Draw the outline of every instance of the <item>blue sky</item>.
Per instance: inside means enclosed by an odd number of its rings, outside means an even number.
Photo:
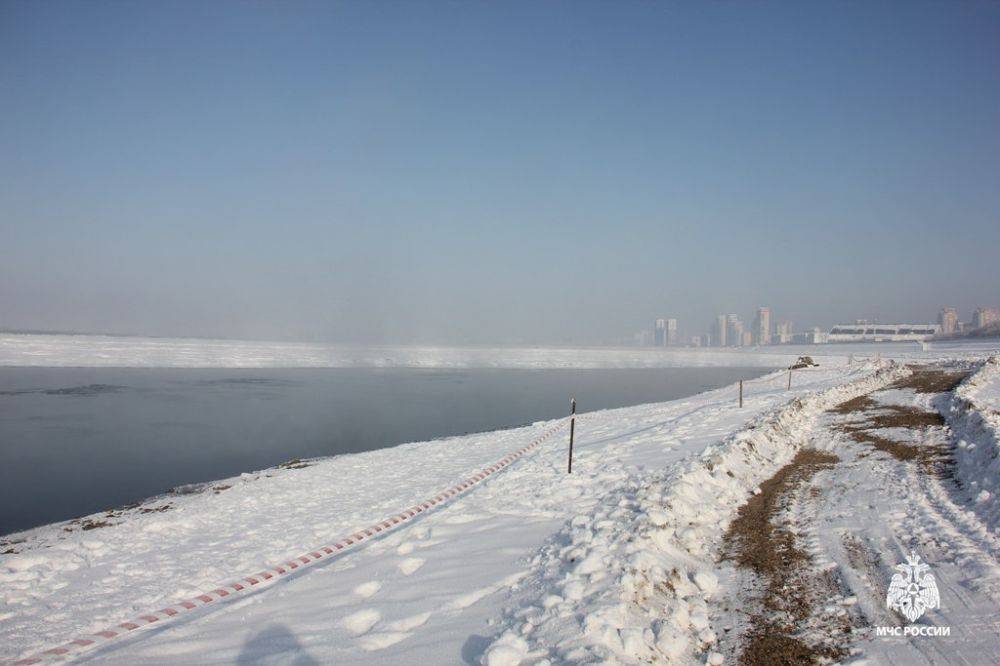
[[[46,328],[354,342],[589,343],[622,338],[661,315],[678,316],[684,334],[701,333],[719,311],[751,315],[758,304],[803,327],[862,317],[932,321],[941,305],[957,305],[966,319],[975,305],[1000,305],[1000,3],[688,3],[237,3],[1,2],[0,25],[0,328]]]

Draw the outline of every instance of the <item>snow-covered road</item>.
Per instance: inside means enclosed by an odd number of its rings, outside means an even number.
[[[793,481],[768,485],[763,494],[773,493],[766,537],[772,543],[748,545],[760,533],[759,526],[738,524],[731,536],[737,554],[756,547],[750,558],[734,558],[744,569],[722,566],[725,593],[733,600],[727,609],[714,607],[713,624],[724,629],[719,651],[734,660],[749,653],[802,658],[816,655],[881,664],[993,663],[1000,644],[1000,538],[988,523],[994,499],[983,492],[982,473],[970,478],[955,462],[962,450],[977,444],[997,455],[996,437],[969,438],[956,423],[952,390],[969,372],[969,365],[915,366],[911,375],[825,412],[801,443],[801,453],[779,476]],[[910,621],[886,603],[891,579],[910,558],[929,568],[940,599]],[[997,367],[995,362],[973,367],[975,375],[959,388],[959,394],[991,383]],[[781,569],[768,569],[768,554],[787,563]],[[892,635],[907,629],[921,633]],[[987,484],[995,489],[995,476]]]

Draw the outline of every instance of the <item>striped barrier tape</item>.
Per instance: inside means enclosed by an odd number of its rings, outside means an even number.
[[[154,624],[159,626],[177,616],[231,597],[242,595],[298,570],[310,567],[323,560],[352,549],[374,537],[388,532],[437,506],[442,505],[517,461],[567,425],[571,419],[567,417],[529,444],[450,488],[389,518],[352,534],[330,545],[320,547],[275,566],[218,587],[195,597],[115,625],[98,632],[75,638],[63,644],[32,655],[15,662],[15,666],[27,666],[51,660],[71,657],[86,650],[93,649]]]

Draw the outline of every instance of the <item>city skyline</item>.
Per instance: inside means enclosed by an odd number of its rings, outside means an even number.
[[[772,307],[756,306],[752,320],[748,323],[741,313],[718,314],[709,324],[702,327],[688,323],[689,329],[685,328],[677,317],[657,317],[650,329],[641,329],[633,334],[591,343],[600,346],[647,346],[651,347],[682,346],[749,346],[805,342],[805,336],[824,336],[828,330],[838,325],[867,324],[895,324],[903,321],[884,318],[858,318],[839,320],[831,325],[819,326],[808,323],[799,325],[789,317],[771,318]],[[935,325],[942,336],[981,328],[1000,321],[1000,308],[979,305],[971,309],[964,320],[959,309],[949,306],[941,307],[934,318],[910,319],[904,323],[920,325]],[[76,329],[20,327],[9,323],[0,318],[0,333],[39,334],[100,335],[175,338],[208,338],[253,340],[234,336],[216,336],[192,334],[159,334],[140,331],[127,331],[108,329]],[[760,342],[761,321],[766,321],[770,342]],[[725,320],[723,343],[719,344],[718,325]],[[738,330],[740,344],[732,343]],[[320,341],[303,337],[302,341]]]
[[[972,310],[968,319],[962,320],[959,309],[949,306],[940,307],[934,322],[926,318],[922,320],[892,321],[882,318],[841,320],[830,327],[808,325],[795,328],[793,321],[787,318],[772,319],[770,306],[757,306],[752,321],[748,324],[739,313],[719,314],[701,331],[694,324],[689,330],[679,326],[677,318],[660,317],[655,319],[652,330],[640,330],[624,341],[628,344],[657,347],[678,346],[746,347],[797,342],[810,344],[827,342],[828,336],[847,338],[864,330],[875,336],[875,331],[882,335],[906,338],[911,336],[950,335],[983,328],[1000,321],[1000,307],[977,306]],[[661,335],[669,323],[672,336]],[[891,334],[888,327],[895,327],[901,328]],[[850,333],[842,328],[851,328]]]

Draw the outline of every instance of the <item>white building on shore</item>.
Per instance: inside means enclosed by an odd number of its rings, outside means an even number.
[[[886,342],[919,341],[927,340],[938,334],[941,328],[939,324],[887,324],[859,321],[852,324],[838,324],[831,329],[827,337],[828,342]]]

